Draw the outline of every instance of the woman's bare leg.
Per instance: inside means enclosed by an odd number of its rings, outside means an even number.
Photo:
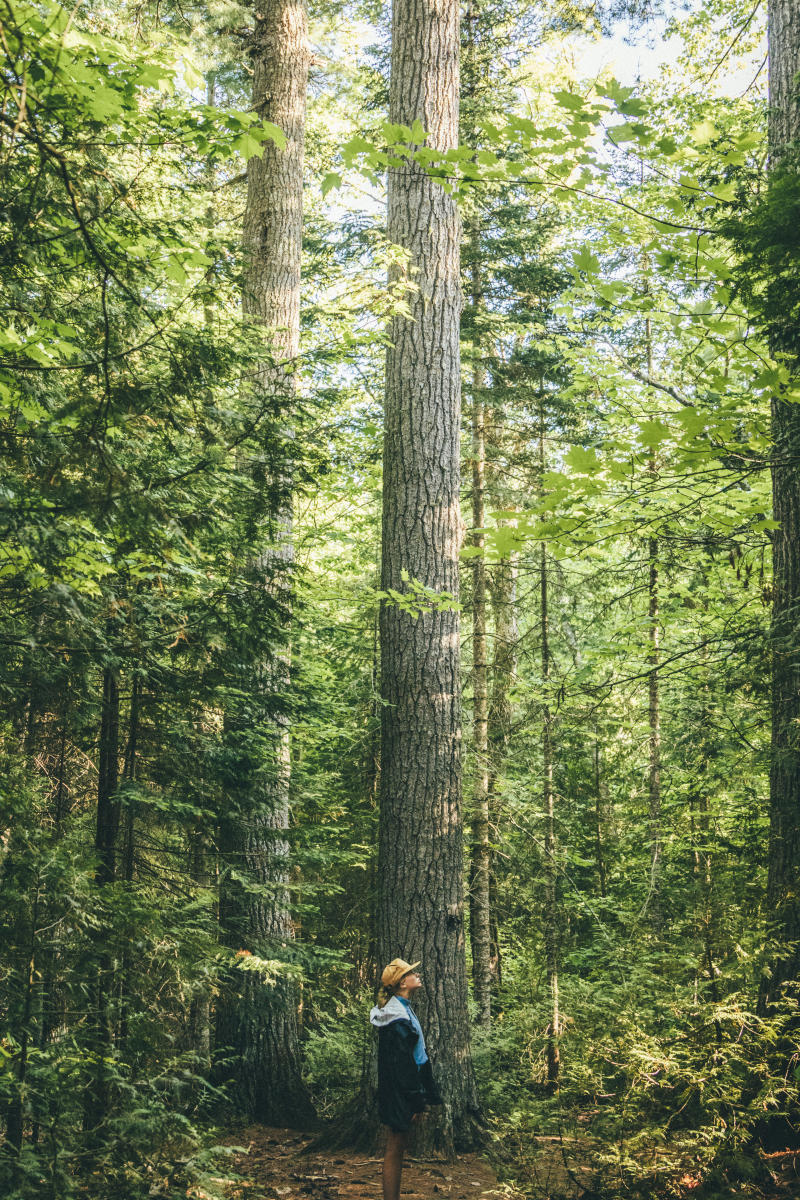
[[[389,1129],[388,1133],[382,1173],[383,1195],[383,1200],[399,1200],[402,1169],[404,1154],[408,1144],[409,1134]]]

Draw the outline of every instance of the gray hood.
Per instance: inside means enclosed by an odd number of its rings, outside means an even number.
[[[398,997],[392,996],[384,1007],[374,1006],[370,1012],[370,1021],[372,1025],[379,1028],[390,1024],[399,1019],[409,1019],[408,1011]]]

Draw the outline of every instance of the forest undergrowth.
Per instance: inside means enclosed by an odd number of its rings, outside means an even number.
[[[673,1005],[665,1004],[659,1030],[645,1028],[641,1020],[645,995],[652,1002],[652,980],[643,970],[637,979],[648,990],[636,998],[637,974],[613,997],[599,996],[595,986],[568,989],[564,1010],[570,1014],[564,1036],[565,1069],[557,1092],[547,1087],[544,1033],[545,1003],[506,994],[490,1036],[475,1036],[473,1050],[484,1109],[484,1153],[502,1181],[520,1194],[540,1200],[574,1196],[662,1200],[692,1196],[713,1200],[737,1197],[795,1197],[800,1186],[800,1157],[789,1121],[777,1125],[766,1117],[793,1110],[795,1081],[770,1074],[770,1049],[787,1015],[763,1025],[753,1014],[731,1004],[712,1019],[695,1001],[694,1012],[680,1013],[679,1004],[691,998],[673,994]],[[310,1034],[306,1057],[308,1081],[324,1122],[333,1127],[348,1116],[369,1052],[361,1008],[350,1008]]]
[[[370,1011],[383,963],[422,960],[418,1010],[446,1104],[420,1124],[404,1195],[550,1200],[798,1200],[800,1090],[800,2],[584,0],[212,0],[0,0],[0,965],[0,1197],[4,1200],[373,1200],[379,1190]]]

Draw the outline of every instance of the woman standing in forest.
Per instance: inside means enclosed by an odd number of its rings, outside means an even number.
[[[399,1200],[402,1166],[412,1123],[427,1106],[443,1103],[434,1082],[421,1025],[411,1005],[411,997],[423,984],[416,969],[420,964],[398,958],[391,961],[383,971],[377,1005],[371,1010],[370,1021],[378,1030],[378,1100],[380,1121],[388,1127],[387,1141],[382,1174],[384,1200]]]

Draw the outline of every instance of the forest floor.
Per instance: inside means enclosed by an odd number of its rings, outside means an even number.
[[[306,1152],[313,1136],[283,1129],[252,1126],[238,1132],[229,1142],[244,1148],[244,1152],[235,1154],[229,1163],[230,1177],[226,1191],[231,1200],[379,1200],[381,1193],[381,1158],[360,1152],[336,1151]],[[416,1158],[412,1153],[407,1158],[402,1177],[401,1200],[522,1200],[510,1185],[500,1183],[487,1161],[476,1155],[462,1155],[453,1163]]]
[[[286,1129],[250,1126],[225,1140],[238,1148],[214,1182],[223,1187],[227,1200],[379,1200],[381,1193],[381,1158],[360,1152],[308,1150],[314,1136]],[[527,1164],[528,1183],[523,1187],[499,1181],[488,1161],[477,1155],[462,1155],[453,1163],[408,1156],[402,1177],[401,1200],[582,1200],[593,1198],[591,1168],[576,1167],[575,1145],[567,1155],[560,1138],[535,1138]],[[759,1186],[752,1183],[715,1189],[701,1188],[699,1180],[688,1173],[660,1196],[692,1200],[701,1195],[707,1200],[797,1200],[800,1195],[800,1155],[785,1153],[765,1156],[767,1179]],[[204,1191],[193,1193],[198,1200],[203,1200]]]

